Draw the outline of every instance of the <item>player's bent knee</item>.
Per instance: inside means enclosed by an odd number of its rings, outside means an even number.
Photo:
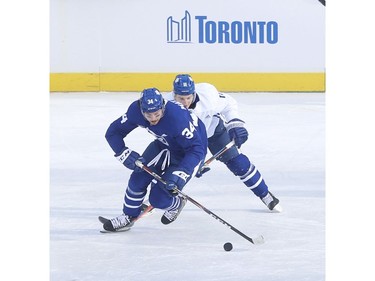
[[[245,174],[249,169],[251,164],[249,159],[247,159],[249,158],[242,153],[231,159],[225,163],[228,168],[233,174],[237,176],[241,176]]]

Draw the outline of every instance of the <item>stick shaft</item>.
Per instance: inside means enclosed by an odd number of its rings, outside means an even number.
[[[207,166],[212,162],[219,157],[225,152],[229,149],[235,144],[234,140],[233,140],[230,142],[224,147],[215,154],[212,157],[205,161],[205,163],[203,164],[202,168]]]
[[[246,235],[217,215],[192,198],[176,188],[176,190],[180,195],[184,197],[196,206],[201,209],[212,217],[220,222],[229,228],[233,231],[252,243],[254,244],[258,244],[263,243],[262,239],[263,237],[259,240],[255,242],[252,238]],[[136,165],[141,168],[163,184],[167,184],[166,183],[157,173],[153,172],[150,168],[146,166],[141,162],[137,160]]]

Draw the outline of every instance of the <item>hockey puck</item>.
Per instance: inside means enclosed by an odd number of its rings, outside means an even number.
[[[233,245],[229,242],[225,243],[223,246],[225,251],[231,251],[233,249]]]

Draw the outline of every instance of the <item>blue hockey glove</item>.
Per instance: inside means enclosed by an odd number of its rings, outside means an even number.
[[[206,166],[203,165],[198,171],[195,176],[195,177],[199,178],[202,177],[203,174],[211,170],[210,169],[210,168]]]
[[[176,187],[177,189],[182,190],[183,187],[186,183],[190,175],[189,175],[183,171],[179,170],[177,170],[170,172],[166,172],[162,177],[163,179],[166,183],[166,188],[172,196],[175,196],[179,194],[175,191]]]
[[[120,153],[115,155],[116,158],[126,167],[131,170],[133,170],[136,172],[140,172],[143,170],[135,164],[136,159],[143,163],[145,162],[145,159],[138,154],[137,152],[133,151],[126,147],[125,147],[123,151]]]
[[[226,126],[229,135],[231,139],[235,141],[235,144],[239,149],[243,143],[247,141],[248,137],[248,133],[245,127],[244,126],[245,122],[241,120],[236,118],[229,121]]]

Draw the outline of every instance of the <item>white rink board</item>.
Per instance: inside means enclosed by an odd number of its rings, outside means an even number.
[[[51,58],[51,73],[80,72],[178,72],[182,69],[187,72],[325,72],[325,7],[316,0],[207,0],[203,1],[195,0],[184,1],[166,0],[155,1],[145,0],[132,1],[114,0],[87,0],[73,1],[52,0],[50,4],[51,8],[50,24]],[[168,26],[168,17],[174,21],[174,27],[178,26],[181,30],[185,28],[183,20],[187,12],[190,18],[188,43],[184,34],[181,40],[168,41],[168,35],[176,33],[176,29],[170,30]],[[244,32],[251,25],[251,32]]]

